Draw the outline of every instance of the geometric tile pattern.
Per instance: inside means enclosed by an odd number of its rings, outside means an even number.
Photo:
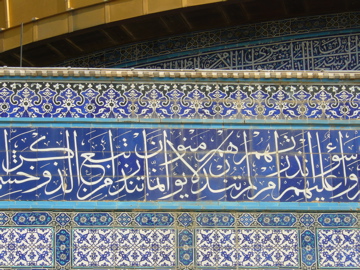
[[[0,227],[0,265],[5,268],[20,268],[24,267],[62,269],[77,269],[81,268],[92,269],[106,268],[129,269],[166,269],[170,270],[201,269],[248,269],[252,268],[281,269],[302,269],[307,270],[348,268],[357,270],[360,266],[359,249],[360,232],[357,212],[339,213],[324,213],[300,212],[296,213],[236,212],[198,212],[194,211],[178,212],[123,212],[114,210],[110,212],[42,211],[35,212],[37,217],[49,217],[52,221],[47,225],[17,225],[18,217],[33,217],[32,212],[26,211],[0,211],[0,216],[8,216],[6,226]],[[330,222],[317,222],[324,219],[330,219]],[[104,224],[109,220],[113,222]],[[91,221],[91,216],[96,218]]]
[[[299,261],[298,232],[294,229],[242,229],[238,231],[238,242],[237,246],[238,256],[238,262],[239,266],[252,267],[299,267]]]
[[[184,213],[178,217],[178,220],[181,225],[185,227],[186,227],[192,224],[192,220],[193,222],[191,215],[188,214],[188,213]]]
[[[317,238],[319,251],[319,266],[322,268],[354,268],[359,269],[360,265],[360,229],[319,229]]]
[[[247,227],[247,226],[251,225],[254,221],[253,217],[249,214],[245,213],[246,214],[241,215],[240,220],[239,220],[241,224],[242,225]]]
[[[24,117],[41,118],[122,118],[141,119],[145,118],[158,119],[265,119],[271,120],[284,119],[288,120],[305,119],[319,120],[330,119],[360,119],[360,87],[351,84],[343,85],[315,82],[310,84],[298,83],[283,85],[271,83],[247,82],[207,83],[180,82],[161,82],[157,79],[156,83],[151,82],[78,83],[60,82],[4,82],[0,84],[0,117],[5,118],[11,117],[20,118]]]
[[[152,40],[148,40],[141,42],[109,49],[72,59],[59,64],[58,66],[85,67],[144,67],[190,69],[198,68],[227,69],[299,69],[357,69],[359,60],[356,56],[356,41],[343,40],[335,37],[332,39],[316,38],[300,41],[268,44],[278,40],[294,39],[294,35],[298,36],[304,34],[318,33],[325,32],[330,33],[336,31],[340,32],[344,29],[355,29],[359,27],[359,11],[335,14],[292,18],[283,20],[262,22],[258,23],[241,25],[225,28],[189,33]],[[247,45],[243,50],[232,50],[228,48],[240,47]],[[291,53],[291,50],[301,51],[299,53]],[[196,56],[188,57],[195,52]],[[254,42],[257,46],[251,46]],[[291,61],[295,58],[299,61]],[[254,60],[250,61],[253,56]]]
[[[309,226],[313,225],[315,221],[313,217],[309,214],[305,214],[301,217],[300,222],[305,226]]]
[[[122,226],[126,226],[130,224],[132,220],[131,215],[130,217],[127,213],[123,213],[119,215],[118,220],[119,224]]]
[[[62,226],[66,226],[70,221],[70,217],[67,214],[63,213],[61,213],[56,217],[56,221]]]
[[[0,225],[4,225],[8,222],[9,218],[5,213],[0,213]]]
[[[197,266],[230,267],[234,267],[238,265],[237,259],[238,255],[236,251],[236,234],[234,229],[197,229],[196,232],[196,240]]]
[[[132,267],[144,267],[149,266],[168,267],[175,266],[175,229],[122,229],[118,228],[114,229],[79,229],[73,229],[73,250],[74,254],[73,267]]]
[[[53,254],[54,250],[53,243],[53,228],[24,228],[20,227],[14,228],[10,228],[0,227],[0,265],[5,266],[30,267],[53,267]]]
[[[245,267],[299,267],[299,258],[298,237],[297,230],[293,229],[289,230],[283,229],[242,229],[237,231],[233,229],[198,229],[196,232],[197,240],[196,238],[197,266],[226,267],[234,267],[238,266]]]

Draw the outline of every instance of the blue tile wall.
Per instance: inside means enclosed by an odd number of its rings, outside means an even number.
[[[7,211],[0,214],[7,217],[5,222],[0,228],[0,267],[11,269],[126,269],[279,269],[358,269],[360,265],[359,238],[360,232],[357,213],[319,213],[233,212],[116,212],[21,212]],[[43,217],[50,217],[50,222],[45,226],[40,222],[26,226],[15,217],[22,217],[26,220]],[[321,221],[326,219],[330,220],[325,227]],[[97,221],[111,221],[105,225]],[[128,221],[123,224],[124,216]]]
[[[179,202],[183,201],[274,202],[295,202],[299,203],[312,202],[359,202],[360,198],[358,159],[360,148],[359,129],[279,129],[233,128],[224,126],[220,128],[135,128],[106,128],[102,127],[82,128],[70,127],[66,128],[56,127],[0,128],[0,148],[1,156],[0,179],[1,183],[0,200],[7,201],[103,201],[135,201],[152,202],[161,200]],[[14,219],[22,225],[47,225],[50,221],[50,217],[33,213],[32,216],[15,215]],[[261,216],[262,226],[292,226],[295,218],[290,214],[278,218],[270,219],[265,215]],[[153,225],[168,225],[175,221],[165,214],[152,217],[150,213],[138,218],[140,223],[144,220],[153,220]],[[110,215],[105,214],[90,217],[94,224],[106,226],[112,222]],[[216,226],[230,226],[234,221],[230,217],[218,216]],[[90,219],[80,214],[74,218],[78,225],[83,225]],[[66,215],[59,217],[64,224],[69,220]],[[186,215],[180,218],[185,225],[188,221]],[[214,219],[216,214],[211,215],[203,219]],[[339,216],[341,225],[346,216]],[[244,217],[242,222],[249,223],[249,219]],[[123,216],[123,222],[127,223],[127,217]],[[323,225],[328,218],[324,216]],[[332,219],[329,224],[335,224]]]
[[[48,227],[43,228],[39,227],[25,227],[0,227],[0,249],[1,253],[0,258],[0,265],[7,267],[54,267],[54,259],[53,254],[54,250],[53,241],[53,228]]]
[[[270,83],[256,81],[242,82],[201,82],[165,81],[143,82],[139,80],[135,82],[84,82],[72,83],[68,81],[57,81],[49,82],[33,81],[29,82],[17,81],[3,81],[0,86],[0,118],[72,118],[109,119],[154,119],[158,122],[162,119],[213,119],[217,120],[238,119],[245,120],[249,119],[264,120],[344,120],[360,119],[360,88],[357,82],[347,81],[333,83],[316,80],[309,82],[288,82],[284,85],[278,82]]]

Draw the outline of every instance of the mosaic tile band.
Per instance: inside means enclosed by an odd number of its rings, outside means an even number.
[[[166,269],[170,270],[211,269],[247,269],[255,267],[270,269],[304,269],[311,270],[337,268],[358,269],[360,265],[359,248],[360,244],[359,213],[299,213],[205,212],[92,212],[19,212],[9,211],[0,213],[0,265],[5,268],[14,269],[34,268],[51,269]]]
[[[233,70],[359,70],[360,66],[359,57],[359,34],[335,35],[336,34],[320,38],[304,38],[292,39],[291,41],[271,42],[266,44],[246,46],[239,45],[237,48],[230,49],[226,47],[222,49],[215,49],[209,52],[204,52],[193,55],[166,57],[165,59],[151,61],[145,59],[144,64],[134,63],[125,66],[130,67],[156,69],[210,69]]]
[[[224,69],[228,68],[239,69],[252,69],[256,68],[271,69],[329,69],[333,70],[342,69],[359,69],[358,52],[357,37],[350,39],[335,36],[322,39],[312,39],[278,44],[270,45],[279,37],[290,40],[305,34],[328,35],[330,31],[340,34],[346,29],[356,29],[360,26],[358,12],[347,13],[289,19],[278,21],[267,22],[199,32],[122,46],[114,49],[109,49],[61,63],[57,66],[88,67],[117,67],[154,66],[158,68],[203,68]],[[238,61],[237,53],[234,54],[224,49],[229,46],[238,47],[241,55],[250,60],[253,55],[255,61],[250,65]],[[242,50],[241,47],[246,46],[251,42],[263,43],[263,39],[272,39],[264,41],[269,45],[261,45],[257,47]],[[172,62],[167,60],[179,57],[180,56],[184,58]],[[292,63],[291,58],[300,60]],[[299,50],[297,54],[292,49]],[[196,55],[200,57],[188,57]],[[220,48],[221,52],[217,52]]]
[[[316,82],[310,83],[291,83],[284,85],[278,83],[260,84],[255,82],[243,83],[211,83],[174,82],[152,83],[147,82],[127,83],[95,83],[43,82],[13,82],[3,82],[0,87],[0,117],[5,118],[13,117],[18,118],[28,117],[35,118],[85,118],[158,119],[253,119],[276,120],[305,120],[360,119],[360,86],[354,83],[342,84],[328,84]]]
[[[336,130],[320,129],[284,129],[229,128],[194,128],[188,127],[166,128],[159,127],[145,128],[106,128],[102,127],[84,128],[64,128],[54,127],[0,128],[0,161],[2,165],[0,169],[0,200],[19,201],[23,200],[38,201],[50,200],[57,201],[135,201],[152,202],[161,200],[174,201],[220,201],[235,202],[239,201],[308,202],[360,202],[359,168],[358,157],[360,150],[359,129]],[[100,225],[107,225],[112,220],[106,219]]]

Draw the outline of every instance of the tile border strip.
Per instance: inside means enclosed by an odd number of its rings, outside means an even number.
[[[316,202],[312,203],[282,202],[231,202],[213,201],[191,202],[174,202],[170,203],[167,201],[150,202],[128,201],[121,202],[111,201],[86,201],[82,202],[58,201],[51,201],[50,205],[48,201],[0,201],[0,209],[7,210],[19,209],[24,210],[61,210],[65,209],[74,210],[113,210],[154,210],[158,211],[165,210],[179,210],[183,211],[187,210],[208,211],[224,210],[233,211],[256,211],[260,210],[265,211],[358,211],[360,208],[360,203],[355,202],[351,203],[344,202],[338,203],[320,203]]]
[[[10,230],[24,229],[35,232],[42,228],[51,229],[53,234],[41,237],[45,241],[51,241],[54,252],[52,265],[33,266],[37,269],[63,269],[93,269],[145,269],[193,270],[198,269],[229,269],[232,265],[239,269],[251,269],[259,264],[259,259],[267,265],[255,269],[301,269],[305,270],[326,269],[345,266],[344,257],[336,260],[337,256],[346,256],[350,252],[356,252],[359,241],[359,214],[354,212],[320,212],[299,211],[295,213],[281,212],[271,212],[228,211],[224,212],[172,211],[166,213],[153,211],[125,212],[116,210],[109,212],[91,211],[81,212],[70,210],[64,211],[28,211],[1,211],[0,227]],[[166,260],[164,264],[149,268],[147,259],[140,265],[140,257],[130,258],[130,253],[121,253],[126,249],[134,251],[148,250],[147,258],[160,262],[158,258],[153,257],[157,251],[165,251],[160,257]],[[43,223],[33,224],[34,214],[40,217],[46,215],[50,217],[50,222],[45,228]],[[11,251],[11,246],[6,245],[8,240],[13,241],[8,235],[1,239],[2,250]],[[3,269],[26,269],[32,266],[29,259],[29,266],[23,264],[15,266],[3,265]],[[266,253],[272,257],[257,258],[255,254],[270,249],[278,255]],[[347,269],[358,269],[359,261],[347,261]],[[100,223],[109,217],[112,221],[107,226]],[[109,256],[117,251],[125,257]],[[160,232],[164,232],[162,241],[154,242],[155,238],[162,237]],[[287,264],[279,260],[287,255]],[[81,215],[82,223],[78,224],[76,218]],[[23,240],[30,239],[29,235],[21,235]],[[338,249],[343,244],[347,246],[347,250]],[[112,265],[119,258],[122,264]],[[22,216],[21,222],[13,217]],[[293,253],[286,253],[290,247]],[[27,227],[22,226],[24,222],[28,223]],[[74,232],[81,237],[76,239]],[[75,263],[76,258],[81,266]],[[135,238],[127,237],[132,234]],[[95,264],[88,264],[91,260]],[[101,256],[103,260],[97,260]],[[336,240],[340,237],[341,242]]]

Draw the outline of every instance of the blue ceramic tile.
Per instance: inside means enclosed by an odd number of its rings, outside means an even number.
[[[263,226],[274,226],[278,227],[283,226],[292,226],[296,222],[296,218],[294,215],[290,214],[284,214],[261,214],[258,218],[258,222]]]
[[[54,267],[53,261],[54,257],[53,253],[54,249],[53,242],[53,228],[43,228],[39,227],[33,228],[20,227],[18,228],[0,228],[1,239],[0,243],[4,248],[6,245],[6,251],[1,259],[1,264],[8,267]],[[25,252],[16,252],[20,249]]]
[[[301,177],[296,177],[292,179],[286,178],[281,178],[279,182],[278,183],[279,197],[279,201],[284,202],[303,202],[306,200],[306,196],[308,196],[304,193],[308,192],[305,181],[305,178]]]
[[[317,234],[318,252],[318,262],[320,267],[347,268],[355,268],[359,267],[359,263],[356,255],[354,259],[354,255],[356,252],[356,246],[358,243],[358,230],[346,229],[319,229]]]
[[[31,225],[47,225],[52,221],[52,217],[46,212],[33,212],[29,213],[17,213],[13,216],[13,220],[18,226]]]
[[[80,145],[89,145],[88,152],[81,152],[72,139],[73,143],[60,143],[61,139],[68,134],[73,134],[73,129],[64,130],[59,128],[53,131],[54,142],[51,148],[31,148],[17,151],[16,144],[10,144],[14,149],[7,152],[2,168],[3,172],[3,200],[31,200],[35,198],[39,200],[114,200],[124,200],[157,200],[161,199],[194,201],[199,200],[257,201],[266,200],[285,202],[319,201],[320,202],[357,201],[359,197],[358,172],[358,164],[355,154],[328,153],[334,146],[330,142],[319,148],[321,141],[329,139],[325,131],[309,130],[302,137],[302,132],[281,130],[281,138],[278,143],[282,143],[284,148],[274,152],[268,145],[262,150],[256,148],[266,139],[246,141],[246,146],[258,150],[242,152],[236,147],[245,143],[235,135],[243,129],[227,129],[232,141],[222,149],[205,147],[202,140],[192,143],[184,142],[171,149],[172,140],[177,140],[176,136],[167,138],[157,129],[147,129],[148,133],[155,135],[145,145],[152,145],[148,152],[137,151],[137,145],[126,146],[126,151],[118,149],[112,153],[110,145],[111,138],[105,139],[112,129],[96,128],[93,139],[89,144],[87,132],[92,134],[90,129],[82,129],[85,140],[75,136]],[[300,145],[305,145],[306,155],[290,146],[293,139]],[[207,133],[208,139],[219,135],[217,129],[209,129]],[[15,131],[21,135],[33,133],[32,128]],[[40,129],[33,136],[41,138],[47,129]],[[203,130],[182,129],[182,132],[193,133]],[[127,133],[136,136],[140,128]],[[275,135],[271,132],[268,138],[273,139]],[[126,129],[118,129],[117,132],[124,132]],[[260,130],[265,134],[269,134],[267,130]],[[294,138],[286,139],[291,133]],[[253,139],[257,134],[254,130]],[[171,134],[171,129],[165,129]]]
[[[56,235],[56,259],[57,263],[61,266],[63,266],[69,263],[70,261],[71,256],[70,251],[70,233],[62,228]]]

